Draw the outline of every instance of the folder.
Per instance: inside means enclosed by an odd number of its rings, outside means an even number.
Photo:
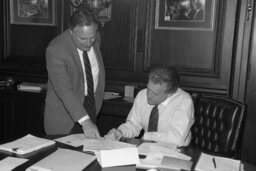
[[[55,141],[42,138],[37,137],[30,134],[27,135],[21,138],[11,142],[0,145],[0,150],[2,150],[22,155],[25,154],[35,151],[44,147],[46,147],[55,144]]]
[[[89,164],[95,160],[95,156],[83,153],[78,151],[66,149],[59,148],[58,150],[46,157],[41,160],[25,170],[28,171],[76,171],[80,171],[87,167]]]

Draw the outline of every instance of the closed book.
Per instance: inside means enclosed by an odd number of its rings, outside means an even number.
[[[41,83],[27,82],[23,82],[19,84],[18,83],[17,88],[18,90],[23,91],[39,92],[44,90],[46,89],[46,85],[45,83]]]

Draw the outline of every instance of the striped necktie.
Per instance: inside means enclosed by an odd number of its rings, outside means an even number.
[[[151,112],[149,119],[148,128],[148,132],[155,132],[157,131],[158,123],[159,114],[158,107],[156,104],[152,109]]]
[[[87,97],[84,104],[85,108],[88,106],[87,110],[88,110],[90,118],[93,122],[96,122],[96,111],[95,107],[94,90],[94,85],[92,73],[91,66],[88,56],[87,52],[85,51],[83,52],[83,56],[85,71],[86,76],[87,90]]]

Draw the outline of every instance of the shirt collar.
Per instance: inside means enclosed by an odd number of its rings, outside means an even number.
[[[93,51],[93,46],[87,51],[88,55],[89,56]],[[83,53],[83,51],[78,48],[77,48],[79,55],[82,55]]]
[[[167,98],[166,98],[165,102],[164,100],[161,104],[158,105],[164,105],[164,106],[168,105],[170,101],[179,90],[179,87],[176,92]]]

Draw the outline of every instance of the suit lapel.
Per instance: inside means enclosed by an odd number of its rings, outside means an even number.
[[[69,41],[71,45],[72,46],[68,46],[71,47],[71,54],[72,52],[71,56],[75,64],[76,67],[77,65],[77,69],[80,74],[81,74],[83,79],[84,79],[82,66],[79,55],[78,51],[76,47],[73,42],[71,33],[70,32],[69,30],[69,35],[70,41]]]
[[[101,55],[99,52],[99,50],[96,44],[94,45],[92,46],[94,47],[92,47],[94,51],[98,64],[99,70],[99,78],[98,85],[102,83],[102,79],[104,78],[104,73],[103,72],[104,68],[102,59],[100,55]]]

